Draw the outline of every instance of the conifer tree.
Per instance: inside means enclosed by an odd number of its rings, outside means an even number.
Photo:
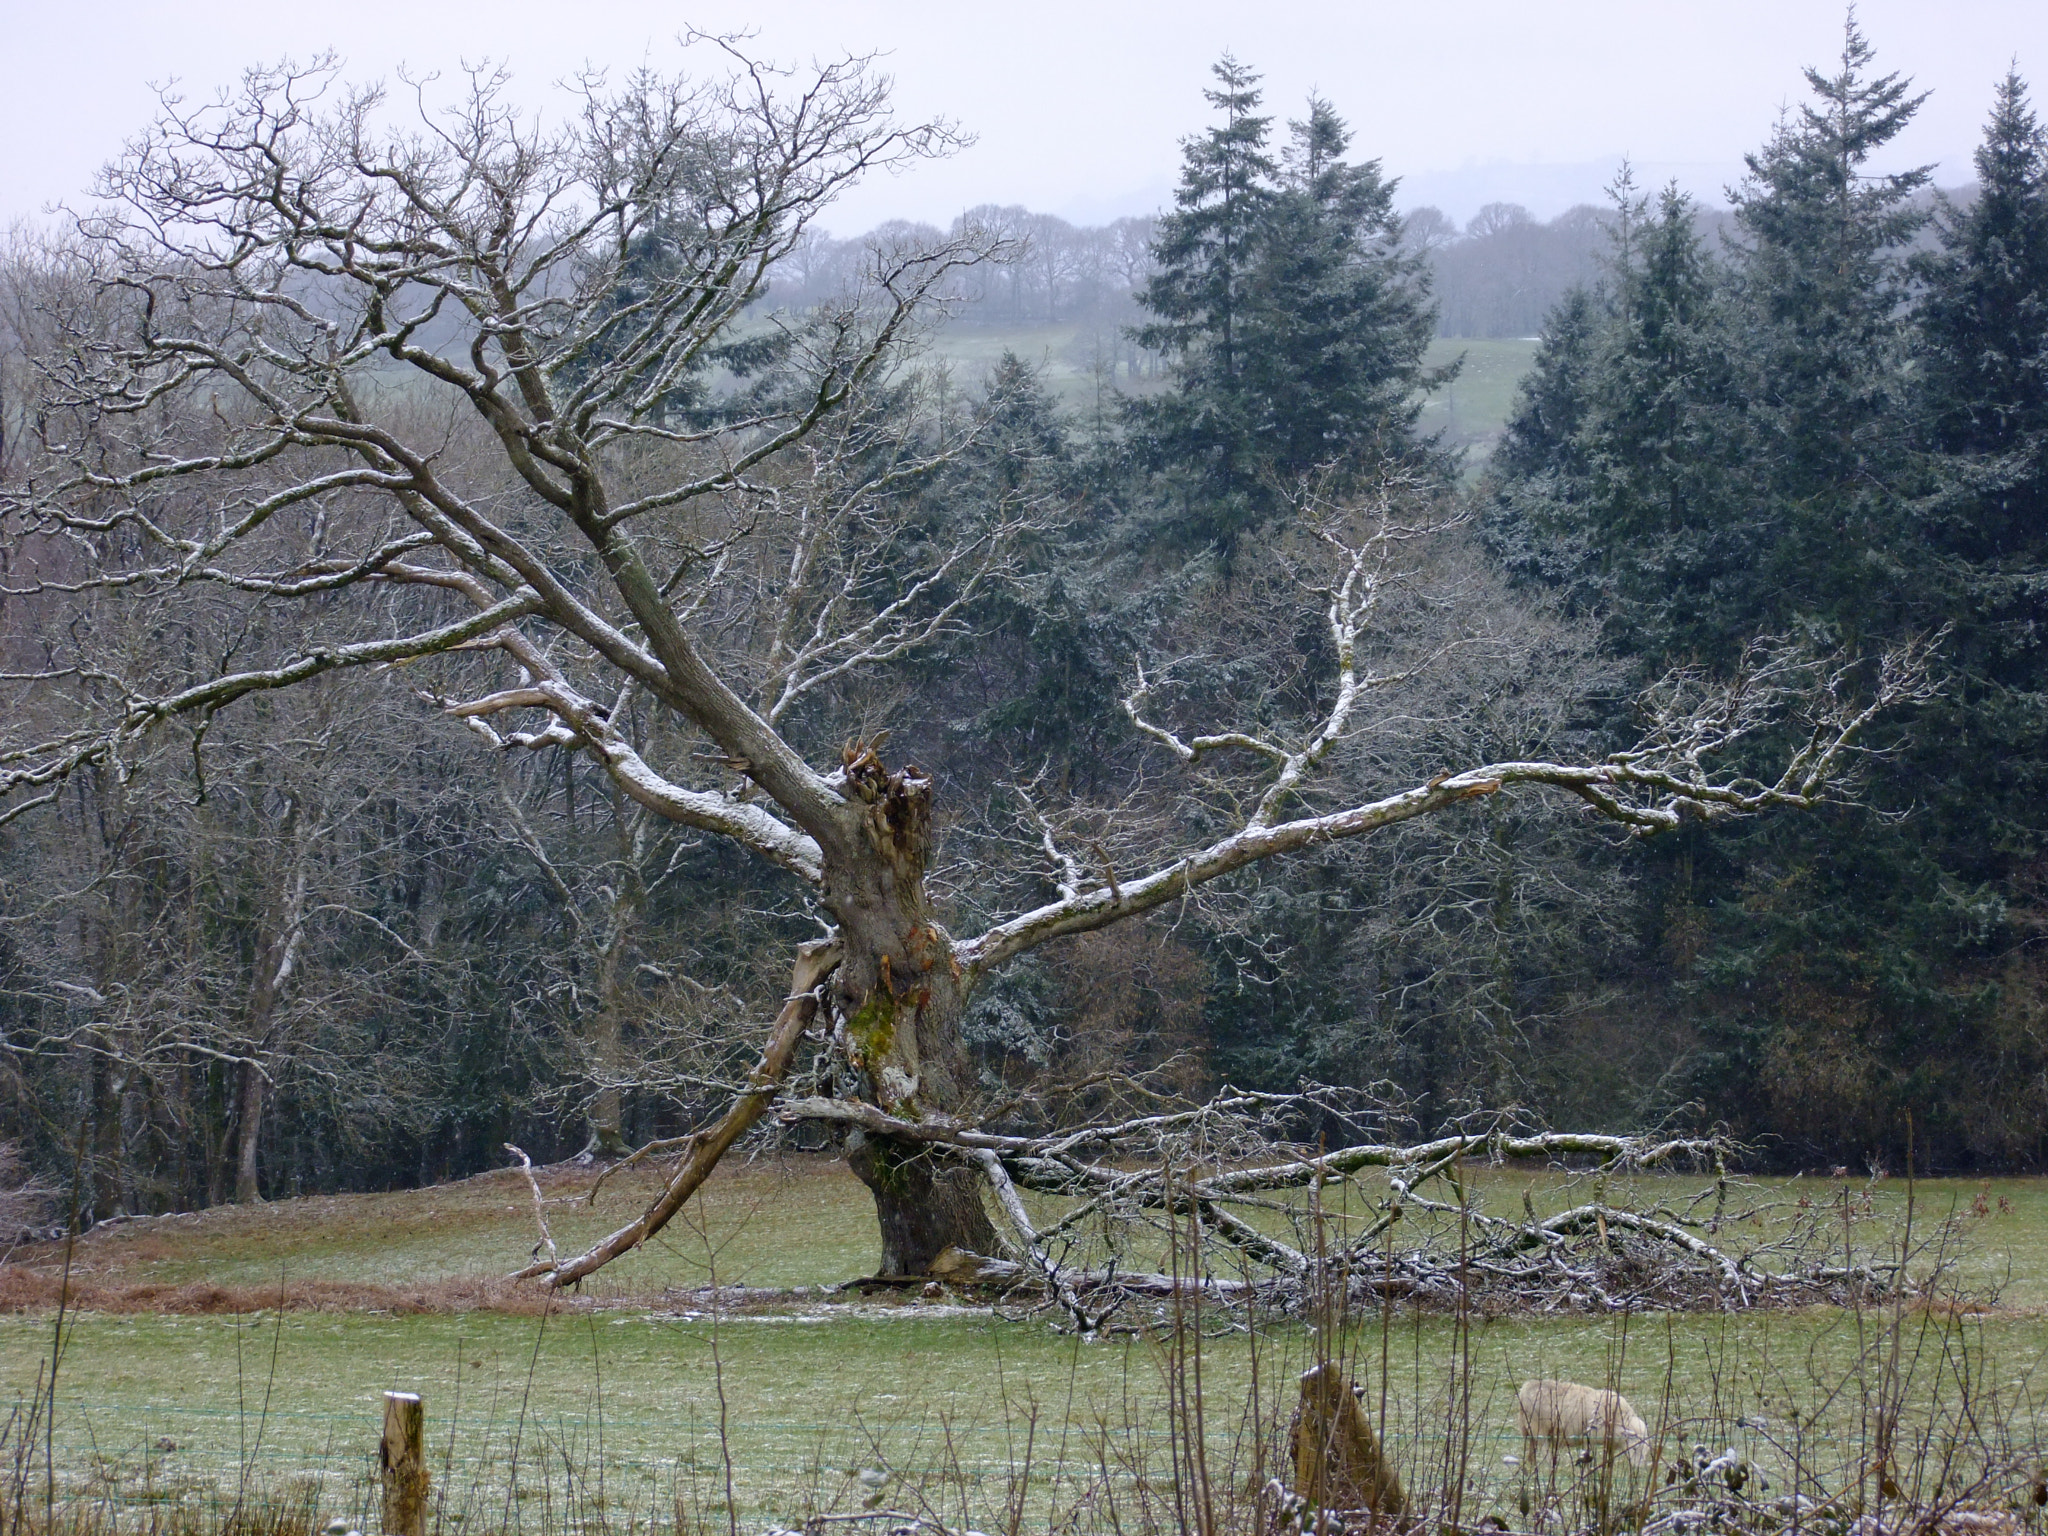
[[[1644,927],[1659,951],[1687,956],[1666,1005],[1687,1018],[1695,1043],[1669,1079],[1673,1102],[1700,1099],[1750,1133],[1772,1133],[1803,1149],[1898,1145],[1907,1111],[1940,1157],[2035,1155],[2045,1055],[2023,1022],[2042,994],[2018,937],[2040,922],[2024,876],[2048,841],[2038,809],[2048,792],[2041,612],[2048,392],[2048,206],[2043,139],[2016,78],[2002,86],[1979,160],[1979,197],[1942,221],[1938,252],[1909,261],[1927,173],[1869,174],[1869,159],[1903,130],[1921,100],[1899,74],[1881,74],[1852,20],[1837,70],[1807,73],[1813,96],[1753,157],[1736,201],[1740,242],[1721,260],[1702,249],[1684,200],[1669,192],[1653,210],[1622,193],[1614,254],[1599,290],[1559,307],[1491,472],[1490,543],[1514,568],[1598,606],[1610,644],[1645,668],[1728,660],[1753,633],[1794,631],[1850,645],[1947,626],[1952,684],[1866,781],[1867,803],[1733,840],[1673,839],[1639,864]]]
[[[2028,104],[2025,84],[2014,72],[2001,81],[1984,141],[1974,156],[1979,186],[1974,201],[1942,220],[1939,253],[1918,267],[1927,291],[1920,309],[1921,364],[1937,448],[1969,460],[1967,511],[1936,534],[1943,544],[1968,557],[1998,559],[2040,542],[2048,515],[2048,298],[2048,138]]]
[[[1259,76],[1227,54],[1212,69],[1219,87],[1203,94],[1224,120],[1203,134],[1184,140],[1182,173],[1173,211],[1160,219],[1153,247],[1155,270],[1137,298],[1154,318],[1131,333],[1140,345],[1174,359],[1177,388],[1161,398],[1131,402],[1130,411],[1146,456],[1154,466],[1175,466],[1184,541],[1230,543],[1250,519],[1257,481],[1251,451],[1254,412],[1243,364],[1242,334],[1275,164],[1268,151],[1271,118],[1260,114]]]
[[[1350,132],[1327,102],[1312,98],[1306,119],[1289,123],[1289,144],[1276,162],[1255,74],[1227,56],[1214,69],[1221,88],[1206,93],[1224,121],[1186,144],[1175,210],[1161,219],[1154,247],[1155,272],[1138,299],[1154,318],[1131,332],[1136,341],[1173,359],[1173,390],[1126,404],[1134,441],[1147,468],[1162,472],[1170,500],[1173,541],[1184,546],[1216,545],[1228,559],[1239,538],[1269,516],[1285,488],[1313,471],[1342,470],[1368,453],[1413,455],[1420,391],[1451,376],[1422,366],[1435,323],[1422,260],[1403,249],[1392,199],[1397,183],[1384,178],[1378,162],[1346,163]]]
[[[1403,251],[1392,200],[1396,184],[1384,178],[1378,161],[1346,164],[1350,132],[1325,99],[1311,98],[1307,119],[1292,122],[1279,183],[1268,202],[1241,351],[1257,414],[1258,455],[1283,482],[1325,466],[1351,463],[1366,445],[1397,453],[1407,450],[1421,405],[1420,391],[1438,381],[1425,375],[1422,360],[1435,327],[1435,309],[1424,300],[1423,260]]]
[[[1905,338],[1897,319],[1908,297],[1907,246],[1926,220],[1914,200],[1929,181],[1928,168],[1872,176],[1867,161],[1904,130],[1924,99],[1900,73],[1872,75],[1874,53],[1851,14],[1837,72],[1805,71],[1813,98],[1747,161],[1750,176],[1734,193],[1737,223],[1748,239],[1733,258],[1735,314],[1724,348],[1742,399],[1743,429],[1720,438],[1738,519],[1719,524],[1719,558],[1698,577],[1714,594],[1693,631],[1673,630],[1672,650],[1726,654],[1751,633],[1797,624],[1853,638],[1899,622],[1897,573],[1911,527],[1900,497],[1915,446]]]
[[[1926,292],[1918,313],[1919,371],[1932,445],[1930,487],[1921,511],[1927,554],[1922,570],[1929,623],[1948,623],[1954,682],[1913,765],[1922,779],[1932,835],[1947,844],[1947,866],[2012,906],[2016,930],[2039,921],[2022,915],[2039,904],[2019,877],[2048,843],[2048,820],[2039,809],[2048,790],[2048,652],[2040,642],[2040,618],[2048,588],[2048,141],[2014,72],[1998,88],[1984,140],[1976,154],[1977,194],[1964,209],[1947,208],[1939,222],[1939,249],[1917,265]]]

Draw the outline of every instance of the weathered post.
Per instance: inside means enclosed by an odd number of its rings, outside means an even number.
[[[382,1520],[384,1536],[425,1536],[429,1475],[425,1460],[423,1399],[416,1393],[386,1392],[384,1398],[385,1410],[380,1455],[382,1486]]]
[[[1409,1514],[1406,1496],[1394,1467],[1387,1461],[1368,1420],[1336,1362],[1326,1362],[1306,1372],[1301,1379],[1301,1397],[1291,1434],[1296,1494],[1318,1509],[1351,1511],[1370,1510],[1376,1518],[1405,1521]]]

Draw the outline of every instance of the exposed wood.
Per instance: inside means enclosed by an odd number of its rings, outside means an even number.
[[[382,1496],[382,1524],[384,1536],[425,1536],[430,1476],[425,1459],[423,1402],[419,1394],[385,1392],[383,1433],[379,1449]]]

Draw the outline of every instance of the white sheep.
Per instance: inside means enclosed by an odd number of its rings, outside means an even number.
[[[1631,1463],[1638,1468],[1648,1466],[1650,1449],[1648,1427],[1624,1396],[1616,1392],[1565,1381],[1537,1380],[1523,1383],[1517,1395],[1518,1422],[1528,1454],[1533,1459],[1538,1441],[1547,1441],[1554,1447],[1566,1444],[1625,1449]]]

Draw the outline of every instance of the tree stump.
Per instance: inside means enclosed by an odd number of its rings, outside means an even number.
[[[429,1481],[424,1448],[424,1409],[420,1395],[387,1391],[380,1454],[382,1489],[382,1523],[384,1536],[425,1536]]]
[[[1336,1363],[1327,1361],[1302,1375],[1300,1401],[1292,1428],[1291,1443],[1296,1493],[1315,1508],[1373,1512],[1378,1517],[1402,1521],[1409,1513],[1405,1492],[1393,1467],[1386,1460],[1363,1410]]]

